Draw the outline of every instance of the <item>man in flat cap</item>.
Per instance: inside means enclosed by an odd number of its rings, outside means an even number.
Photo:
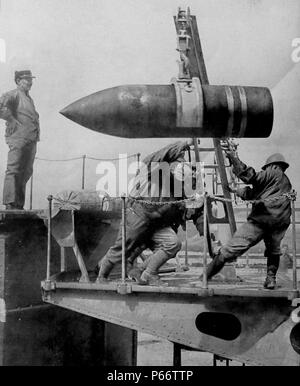
[[[17,88],[2,95],[0,99],[0,117],[6,121],[6,132],[5,137],[9,150],[7,162],[7,168],[4,183],[3,198],[3,202],[7,210],[23,209],[25,200],[26,184],[31,177],[33,172],[33,165],[36,153],[36,146],[40,136],[39,115],[35,108],[34,103],[29,93],[32,86],[32,79],[35,78],[29,70],[15,71],[15,80]]]

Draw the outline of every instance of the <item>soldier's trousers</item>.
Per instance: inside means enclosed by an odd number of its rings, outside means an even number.
[[[263,240],[266,248],[264,253],[268,260],[268,267],[273,265],[278,267],[279,263],[279,258],[281,254],[281,250],[280,246],[282,239],[283,239],[288,228],[288,225],[279,225],[272,227],[267,227],[251,221],[248,221],[239,228],[231,239],[220,249],[219,254],[223,262],[231,262],[243,254],[253,246]]]
[[[7,143],[9,147],[7,162],[7,168],[4,181],[3,196],[3,204],[6,205],[10,204],[18,208],[23,208],[25,201],[26,184],[31,177],[33,172],[33,166],[36,153],[36,142],[26,142],[26,140],[19,138],[21,139],[7,139]]]
[[[166,260],[174,257],[181,247],[181,244],[175,232],[171,227],[161,226],[155,221],[151,220],[146,213],[142,210],[140,206],[134,206],[136,207],[126,209],[126,231],[125,254],[125,259],[132,263],[141,252],[148,247],[154,251],[163,250],[166,255]],[[104,258],[114,265],[122,261],[122,227],[120,226],[119,232],[115,243],[108,251]]]
[[[127,261],[133,254],[136,258],[138,254],[137,251],[142,252],[141,246],[147,244],[147,241],[150,240],[152,235],[154,231],[154,225],[143,210],[139,207],[137,205],[135,210],[131,207],[126,209],[126,232],[125,255]],[[113,264],[119,263],[122,259],[122,226],[120,226],[116,241],[112,247],[108,250],[105,256],[106,260]]]

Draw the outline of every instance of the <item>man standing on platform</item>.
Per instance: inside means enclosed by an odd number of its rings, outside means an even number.
[[[17,209],[23,210],[25,200],[26,184],[31,177],[33,172],[33,165],[36,153],[36,146],[40,136],[39,117],[29,92],[32,86],[32,79],[35,78],[29,70],[15,71],[15,80],[17,88],[4,94],[0,99],[0,117],[6,121],[6,132],[5,137],[9,150],[7,162],[7,168],[4,182],[3,199],[3,203],[8,211]]]
[[[233,173],[246,184],[252,185],[252,188],[248,186],[244,188],[231,190],[244,200],[253,201],[252,210],[248,217],[246,222],[241,226],[227,243],[223,245],[207,268],[207,278],[211,279],[224,268],[225,263],[234,261],[256,244],[263,240],[266,246],[265,253],[267,260],[267,276],[264,284],[264,288],[272,290],[276,288],[276,275],[279,267],[281,252],[280,244],[283,239],[290,224],[291,209],[290,198],[292,187],[290,181],[285,172],[289,165],[281,154],[277,153],[270,156],[265,163],[261,171],[256,172],[253,167],[249,167],[240,160],[235,150],[228,146],[224,145],[224,149],[233,167]]]

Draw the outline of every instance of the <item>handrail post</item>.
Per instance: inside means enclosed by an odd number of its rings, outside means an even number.
[[[204,232],[203,238],[204,236],[203,251],[203,288],[208,288],[207,273],[207,193],[205,193],[204,196],[204,211],[203,215],[204,223],[203,234]]]
[[[51,243],[52,227],[52,206],[53,196],[51,195],[49,196],[48,197],[48,204],[49,208],[48,217],[48,236],[47,255],[47,268],[46,281],[50,282],[50,275],[51,255],[51,251],[52,247]]]
[[[86,160],[87,156],[85,155],[82,156],[82,162],[83,160],[82,165],[82,190],[86,189],[85,188],[85,174],[86,164]]]
[[[33,208],[33,173],[30,180],[30,210],[34,209]]]
[[[122,201],[122,282],[125,283],[126,277],[126,196],[124,193],[121,197]]]
[[[296,290],[297,290],[298,286],[297,281],[297,267],[296,240],[296,225],[295,206],[295,200],[293,199],[291,200],[292,214],[292,243],[293,263],[293,289]]]
[[[187,225],[187,221],[185,221],[185,265],[187,268],[189,264],[188,251],[188,234]]]
[[[137,165],[138,163],[137,174],[141,173],[140,172],[140,163],[141,153],[138,153],[137,156]]]
[[[246,254],[246,268],[249,268],[249,251],[247,251]],[[249,212],[249,204],[247,201],[246,206],[246,218],[248,218]]]
[[[61,272],[65,272],[66,270],[66,262],[65,247],[60,247],[60,251],[61,263]]]

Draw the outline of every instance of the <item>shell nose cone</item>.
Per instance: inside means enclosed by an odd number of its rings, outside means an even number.
[[[67,118],[78,124],[91,129],[95,129],[95,126],[99,125],[99,120],[100,122],[102,117],[101,108],[102,103],[101,92],[97,95],[88,96],[76,101],[62,109],[59,113]]]
[[[85,115],[85,111],[82,110],[81,102],[80,104],[79,101],[77,101],[67,106],[60,111],[60,115],[61,114],[67,118],[77,123],[82,124],[82,121]]]
[[[59,113],[68,118],[69,118],[70,114],[70,110],[69,107],[71,106],[68,106],[64,108],[60,111],[59,112]]]
[[[129,138],[136,138],[156,136],[155,132],[168,131],[175,126],[176,120],[176,101],[174,88],[170,85],[124,85],[100,91],[85,97],[71,104],[60,111],[61,114],[76,123],[87,128],[100,133],[110,135]]]
[[[70,105],[68,106],[67,106],[60,111],[58,112],[67,118],[71,119],[72,113],[71,105]]]

